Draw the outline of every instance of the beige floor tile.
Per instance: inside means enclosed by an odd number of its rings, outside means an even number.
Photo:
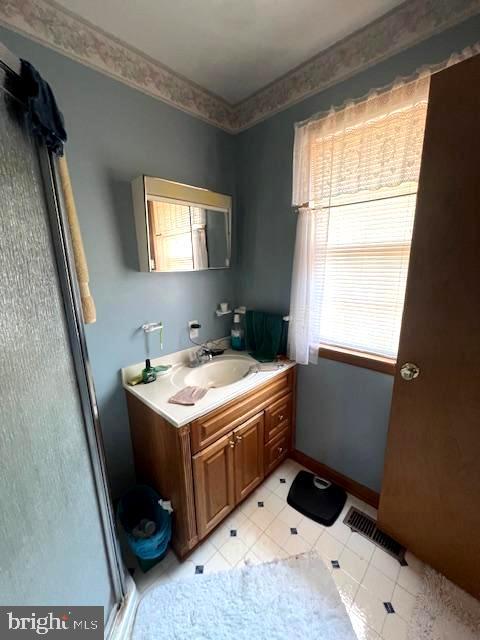
[[[391,602],[397,614],[407,621],[410,620],[416,601],[415,597],[398,584],[396,584],[394,590]]]
[[[231,537],[219,550],[223,557],[229,562],[232,567],[238,564],[247,552],[249,548],[240,539],[235,537]]]
[[[360,586],[355,597],[352,607],[352,611],[363,620],[370,627],[380,634],[387,614],[384,606],[382,602],[364,588],[365,587]]]
[[[218,551],[216,547],[207,539],[197,547],[189,557],[188,560],[192,562],[195,565],[205,565]]]
[[[277,517],[286,523],[290,527],[295,527],[302,521],[304,516],[300,513],[288,505],[286,505],[280,512]]]
[[[258,502],[264,500],[267,496],[271,495],[271,491],[265,491],[261,494],[256,491],[239,505],[239,509],[246,517],[250,517],[258,508]]]
[[[351,533],[345,545],[360,557],[369,562],[373,555],[375,549],[375,545],[371,541],[357,533]]]
[[[299,535],[291,535],[287,539],[282,546],[288,555],[296,555],[308,552],[311,548],[311,545],[303,538]]]
[[[245,522],[247,518],[244,513],[240,510],[236,509],[226,518],[222,525],[225,528],[229,530],[232,529],[237,529],[241,524]]]
[[[236,531],[237,531],[237,537],[244,542],[249,549],[263,534],[263,530],[259,527],[252,521],[250,519],[246,519],[239,527]]]
[[[349,610],[349,616],[358,640],[382,640],[381,636],[368,625],[363,618],[357,615],[351,610]]]
[[[242,560],[241,563],[242,566],[256,565],[261,563],[262,562],[258,556],[250,549],[246,554]]]
[[[289,491],[291,482],[290,484],[287,479],[287,484],[279,484],[274,490],[275,495],[286,501]]]
[[[400,569],[400,563],[394,558],[386,553],[377,546],[374,551],[370,563],[378,569],[385,575],[395,582],[397,580]]]
[[[314,521],[306,517],[305,516],[297,526],[298,533],[304,538],[312,545],[314,545],[318,539],[327,529],[321,525]]]
[[[326,531],[319,537],[313,548],[330,564],[332,560],[339,560],[344,549],[344,546],[335,538]]]
[[[265,497],[263,506],[276,516],[284,509],[285,505],[285,500],[281,498],[273,493]]]
[[[173,580],[179,580],[195,576],[195,565],[191,562],[189,560],[185,560],[167,572],[169,578]]]
[[[253,523],[263,531],[268,527],[271,522],[275,519],[275,515],[268,510],[267,508],[263,507],[257,507],[257,509],[251,514],[250,519]]]
[[[334,569],[331,573],[332,576],[342,599],[346,607],[351,606],[357,592],[359,585],[352,577],[341,569]]]
[[[284,521],[277,517],[272,521],[266,529],[265,532],[271,539],[279,545],[282,546],[286,541],[291,534],[290,531],[290,526]]]
[[[409,566],[401,567],[399,573],[397,580],[398,584],[414,596],[421,590],[423,582],[423,567],[419,570],[415,567]]]
[[[287,557],[286,552],[270,538],[265,534],[251,547],[251,551],[263,562],[266,562]]]
[[[213,557],[208,560],[204,566],[204,573],[207,574],[216,573],[230,569],[231,565],[218,550]]]
[[[366,561],[355,554],[352,550],[345,546],[338,560],[341,568],[354,578],[357,582],[361,583],[366,572],[368,565]],[[325,536],[323,536],[319,540],[320,543]]]
[[[337,539],[343,544],[346,544],[351,535],[351,531],[349,527],[347,527],[339,517],[335,523],[331,527],[326,527],[326,531],[331,535]]]
[[[386,618],[384,624],[382,632],[382,636],[384,640],[407,640],[407,623],[400,617],[394,614],[389,614]]]
[[[361,584],[365,588],[376,597],[383,602],[391,602],[395,586],[395,582],[386,576],[377,569],[371,565],[369,565]]]

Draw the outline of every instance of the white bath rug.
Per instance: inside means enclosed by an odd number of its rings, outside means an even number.
[[[285,640],[292,637],[304,640],[356,640],[349,618],[332,579],[322,560],[315,555],[307,554],[264,564],[248,566],[210,575],[196,575],[187,580],[161,584],[147,591],[139,604],[132,636],[133,640]]]
[[[480,640],[480,602],[478,601],[428,566],[425,571],[423,588],[417,597],[414,609],[408,629],[408,640]]]

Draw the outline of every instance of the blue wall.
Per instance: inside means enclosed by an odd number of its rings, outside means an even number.
[[[464,23],[320,93],[274,116],[241,134],[237,139],[238,194],[237,207],[241,223],[238,247],[239,259],[237,290],[238,304],[284,313],[288,313],[296,218],[291,208],[292,162],[294,123],[346,100],[365,95],[370,89],[388,84],[398,76],[411,74],[419,66],[444,60],[451,52],[460,50],[476,41],[480,32],[480,15]],[[319,365],[299,366],[297,413],[297,449],[376,490],[380,490],[393,378],[387,375],[323,359]]]
[[[29,59],[51,83],[66,117],[69,139],[67,152],[91,276],[91,286],[97,306],[98,322],[86,329],[105,442],[108,466],[115,495],[132,483],[133,471],[130,439],[124,394],[120,386],[119,368],[144,358],[143,336],[135,330],[145,321],[163,320],[165,327],[165,353],[187,347],[186,322],[197,318],[204,326],[203,338],[226,335],[230,319],[217,319],[214,313],[217,303],[224,300],[272,311],[288,312],[296,218],[290,207],[293,136],[293,123],[347,99],[362,96],[373,87],[385,85],[397,76],[409,74],[422,64],[434,63],[476,41],[480,32],[480,16],[458,26],[303,102],[234,137],[7,30],[0,28],[0,40],[19,56]],[[375,490],[380,489],[392,383],[390,376],[323,359],[318,366],[299,367],[297,445],[300,450]],[[129,181],[143,172],[234,195],[234,253],[239,253],[233,270],[177,274],[144,274],[137,271],[137,255]]]
[[[1,28],[0,39],[14,53],[31,61],[51,84],[65,116],[69,138],[67,152],[79,217],[90,271],[91,287],[97,307],[97,323],[85,328],[99,406],[110,477],[114,494],[121,492],[133,481],[132,453],[124,393],[120,385],[119,368],[144,359],[144,335],[136,331],[145,321],[164,321],[164,353],[172,352],[189,346],[186,326],[189,319],[196,319],[203,324],[202,337],[216,337],[228,334],[229,320],[217,319],[214,312],[218,302],[225,300],[233,301],[233,270],[176,274],[148,274],[137,271],[137,251],[131,197],[130,180],[143,173],[212,189],[223,193],[234,194],[234,137],[52,51]]]

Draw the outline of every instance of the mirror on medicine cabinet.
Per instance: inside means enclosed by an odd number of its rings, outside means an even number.
[[[141,176],[132,181],[132,190],[140,268],[141,271],[158,272],[192,271],[229,268],[231,258],[231,197],[204,189],[153,177]]]

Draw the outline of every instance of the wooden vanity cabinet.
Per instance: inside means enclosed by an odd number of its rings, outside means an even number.
[[[266,383],[182,427],[172,425],[131,393],[126,392],[137,480],[153,486],[163,498],[171,501],[174,511],[172,545],[177,554],[183,558],[206,536],[287,457],[293,443],[296,368],[292,367]]]
[[[261,483],[264,477],[264,413],[262,412],[247,420],[241,427],[238,427],[233,433],[233,440],[235,441],[234,456],[235,478],[235,491],[236,503],[239,503]]]
[[[264,417],[262,412],[247,421],[236,429],[193,456],[193,470],[197,529],[201,539],[219,524],[230,511],[261,483],[264,477],[263,458],[264,438],[263,433]]]
[[[234,507],[236,503],[235,486],[234,451],[234,443],[232,433],[224,436],[193,457],[193,471],[197,528],[199,537],[202,538],[220,523],[224,518]]]

